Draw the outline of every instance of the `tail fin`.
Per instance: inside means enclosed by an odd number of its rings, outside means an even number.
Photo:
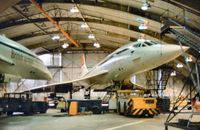
[[[85,54],[82,54],[82,58],[81,61],[82,59],[81,64],[82,62],[81,69],[81,76],[84,76],[88,71],[85,58]]]

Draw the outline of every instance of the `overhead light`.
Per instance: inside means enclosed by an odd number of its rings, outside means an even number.
[[[77,7],[72,7],[70,10],[71,13],[78,13],[79,11]]]
[[[53,40],[59,40],[60,38],[60,36],[58,35],[52,35],[51,38]]]
[[[101,47],[99,43],[95,42],[93,45],[94,47],[99,48]]]
[[[141,7],[142,10],[144,11],[148,10],[151,6],[148,2],[147,0]]]
[[[138,28],[140,29],[138,30],[143,30],[148,29],[148,26],[146,24],[142,23],[141,23]]]
[[[175,66],[178,68],[182,68],[183,66],[183,64],[179,63]]]
[[[68,47],[70,45],[68,43],[64,43],[63,45],[62,43],[62,48],[64,48],[64,49]]]
[[[86,29],[84,28],[88,28],[88,25],[86,23],[82,23],[84,24],[81,24],[81,28]]]
[[[173,73],[172,71],[170,75],[172,76],[176,76],[176,71],[173,71]]]
[[[93,34],[89,34],[88,38],[90,39],[94,39],[95,38]]]
[[[187,56],[189,57],[186,57],[186,62],[192,62],[193,61],[191,56]]]

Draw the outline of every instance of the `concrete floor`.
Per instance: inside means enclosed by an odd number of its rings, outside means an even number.
[[[148,130],[146,129],[153,130],[164,130],[164,126],[163,124],[166,118],[166,115],[160,115],[156,117],[152,118],[139,118],[127,117],[115,114],[115,113],[96,115],[84,115],[74,116],[68,117],[67,115],[54,110],[49,110],[47,114],[39,114],[31,116],[22,116],[20,115],[9,117],[0,118],[0,130]],[[173,128],[169,128],[169,130],[180,130]]]

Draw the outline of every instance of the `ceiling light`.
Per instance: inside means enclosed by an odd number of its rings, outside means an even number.
[[[189,57],[186,57],[186,62],[192,62],[193,61],[191,56],[187,56]]]
[[[141,9],[144,11],[148,10],[151,6],[147,1],[142,5]]]
[[[84,24],[81,24],[81,28],[86,29],[84,28],[88,28],[88,25],[86,23],[82,23]]]
[[[71,13],[78,13],[79,11],[77,7],[72,7],[70,10]]]
[[[60,36],[58,35],[52,35],[51,38],[53,40],[59,40],[60,38]]]
[[[183,66],[183,64],[179,63],[175,66],[178,68],[182,68]]]
[[[99,43],[95,42],[93,45],[94,47],[99,48],[101,47]]]
[[[143,30],[148,29],[148,26],[146,24],[142,23],[141,23],[139,27],[138,26],[139,30]]]
[[[176,71],[173,71],[173,73],[172,71],[170,75],[172,76],[176,76]]]
[[[68,47],[70,45],[68,43],[64,43],[63,45],[62,43],[62,48],[64,48],[64,49]]]
[[[89,34],[88,38],[90,39],[94,39],[95,38],[93,34]]]

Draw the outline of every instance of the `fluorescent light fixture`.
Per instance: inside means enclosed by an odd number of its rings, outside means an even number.
[[[88,38],[90,39],[94,39],[95,38],[93,34],[89,34]]]
[[[79,11],[77,7],[72,7],[70,10],[71,13],[78,13]]]
[[[139,30],[143,30],[148,29],[148,26],[146,24],[142,23],[141,23],[139,27],[138,26]]]
[[[151,7],[149,3],[146,1],[141,7],[142,10],[145,11],[149,9]]]
[[[170,75],[172,76],[176,76],[176,71],[173,71],[173,73],[172,71]]]
[[[182,68],[183,66],[183,64],[179,63],[175,66],[178,68]]]
[[[82,23],[84,24],[81,24],[81,28],[86,29],[84,28],[88,28],[88,25],[86,23]]]
[[[51,38],[53,40],[59,40],[60,38],[60,36],[58,35],[52,35]]]
[[[191,56],[187,56],[189,57],[186,57],[186,62],[192,62],[193,61]]]
[[[62,43],[62,48],[66,49],[69,45],[68,43],[64,43],[63,45]]]
[[[101,47],[99,43],[95,42],[93,45],[94,47],[99,48]]]

